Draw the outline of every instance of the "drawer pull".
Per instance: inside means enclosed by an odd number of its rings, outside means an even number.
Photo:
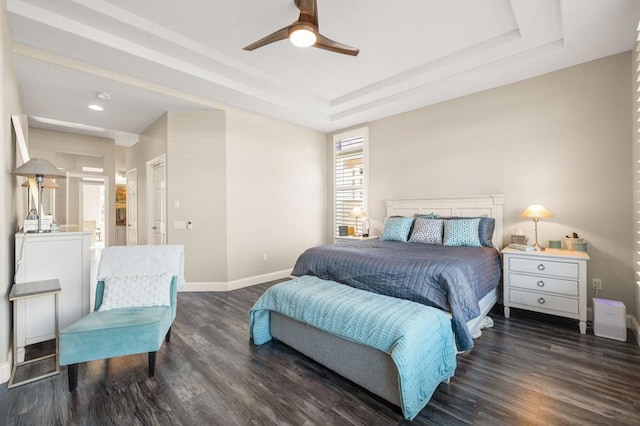
[[[542,281],[538,281],[537,284],[538,287],[544,287],[545,283]]]
[[[545,268],[544,264],[539,264],[537,268],[537,269],[541,271],[545,270]]]
[[[538,303],[540,304],[544,304],[545,303],[545,299],[541,297],[538,299]]]

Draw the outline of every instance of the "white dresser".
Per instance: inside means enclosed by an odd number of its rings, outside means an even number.
[[[522,251],[509,248],[502,249],[504,268],[504,277],[503,300],[505,317],[509,319],[511,307],[576,319],[580,320],[579,327],[582,334],[586,334],[587,306],[587,262],[590,256],[585,252],[551,249],[543,251]]]
[[[16,269],[15,284],[52,279],[58,279],[61,287],[59,312],[60,329],[64,328],[88,314],[90,309],[90,232],[57,232],[36,234],[19,232],[15,236],[15,253]],[[17,336],[19,361],[24,360],[24,346],[55,338],[54,309],[54,295],[18,301]]]

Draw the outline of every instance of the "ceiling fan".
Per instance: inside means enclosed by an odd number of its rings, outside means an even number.
[[[314,47],[338,53],[355,56],[359,54],[359,49],[336,42],[325,37],[319,32],[318,25],[318,21],[317,4],[316,0],[294,0],[296,7],[301,11],[298,20],[290,25],[279,30],[245,47],[244,50],[251,51],[272,43],[289,38],[292,43],[299,47]]]

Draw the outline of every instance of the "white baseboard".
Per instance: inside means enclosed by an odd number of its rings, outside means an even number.
[[[271,281],[289,277],[291,273],[291,269],[279,271],[240,279],[226,282],[187,282],[184,288],[181,289],[180,292],[213,292],[230,291]]]
[[[11,375],[12,363],[12,348],[10,347],[6,362],[0,363],[0,383],[5,383],[9,381]]]

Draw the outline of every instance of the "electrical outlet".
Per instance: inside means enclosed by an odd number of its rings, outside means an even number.
[[[602,290],[602,280],[599,278],[592,278],[592,286],[594,290]]]
[[[262,262],[267,262],[268,260],[268,255],[267,253],[263,253],[262,256]]]

